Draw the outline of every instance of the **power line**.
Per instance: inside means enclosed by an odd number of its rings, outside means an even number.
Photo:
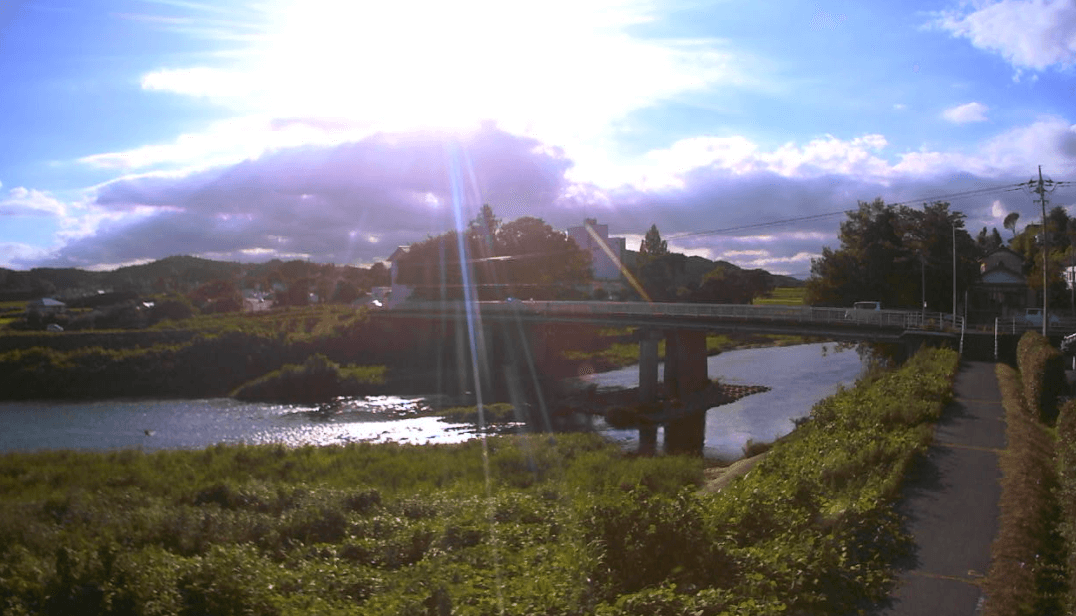
[[[728,234],[732,232],[762,228],[812,220],[847,214],[856,210],[850,209],[834,211],[817,214],[742,225],[713,230],[693,232],[687,232],[668,235],[665,239],[677,239],[691,237]],[[886,204],[897,206],[919,203],[943,201],[950,199],[963,198],[1021,190],[1026,187],[1026,183],[1020,183],[991,187],[987,187],[947,194],[920,198]],[[1071,181],[1064,184],[1072,184]]]

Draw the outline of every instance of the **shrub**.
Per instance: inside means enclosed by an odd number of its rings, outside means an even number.
[[[1049,340],[1037,332],[1029,331],[1022,336],[1018,344],[1017,361],[1023,385],[1026,407],[1038,412],[1042,421],[1051,426],[1056,421],[1058,408],[1058,398],[1067,390],[1061,353],[1050,344]]]

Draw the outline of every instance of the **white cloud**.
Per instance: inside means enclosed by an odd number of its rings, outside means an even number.
[[[148,145],[124,151],[95,154],[81,158],[79,162],[97,167],[125,170],[163,167],[188,171],[235,163],[247,159],[256,158],[264,153],[286,148],[308,145],[329,145],[359,138],[369,133],[368,129],[358,123],[344,120],[299,118],[281,119],[251,116],[213,123],[205,131],[180,135],[172,143]]]
[[[999,200],[994,200],[991,205],[991,215],[996,219],[1003,219],[1008,213],[1003,203]]]
[[[976,102],[971,102],[945,110],[942,114],[942,117],[951,122],[960,124],[974,122],[982,122],[987,120],[986,112],[988,108],[986,105]]]
[[[475,0],[447,3],[341,3],[328,0],[312,0],[292,5],[270,4],[261,10],[261,35],[228,64],[162,68],[143,75],[142,86],[146,91],[204,98],[233,108],[244,117],[333,117],[362,125],[365,131],[405,132],[420,129],[470,131],[484,121],[494,121],[504,129],[567,147],[577,162],[591,157],[584,144],[598,142],[614,133],[616,124],[633,112],[687,94],[720,87],[757,88],[766,78],[762,62],[743,50],[732,50],[724,39],[639,37],[631,27],[654,20],[663,7],[655,0],[553,0],[541,3],[504,3]],[[164,159],[173,154],[186,161],[197,146],[216,154],[211,143],[194,141],[181,148],[171,144],[152,151],[133,152],[132,158]],[[96,161],[128,164],[112,158]]]
[[[1076,4],[1069,0],[1003,0],[995,2],[974,2],[958,10],[943,12],[932,23],[956,36],[967,38],[975,47],[999,54],[1017,69],[1043,70],[1051,66],[1067,67],[1076,64]]]
[[[7,242],[0,242],[0,267],[11,269],[21,269],[25,267],[27,263],[38,263],[45,259],[49,256],[49,249],[38,246],[35,246],[23,243]]]
[[[64,203],[58,200],[46,192],[20,187],[16,187],[9,190],[7,196],[0,196],[0,216],[41,216],[62,217],[68,212]]]

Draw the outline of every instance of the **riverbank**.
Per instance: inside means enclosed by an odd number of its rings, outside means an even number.
[[[98,400],[141,397],[189,399],[222,397],[288,366],[302,366],[318,354],[350,374],[364,372],[377,377],[355,379],[315,400],[316,388],[304,393],[301,400],[326,402],[343,392],[351,395],[418,394],[434,391],[455,396],[476,389],[475,377],[457,355],[459,341],[466,339],[455,323],[423,322],[380,315],[375,319],[365,312],[333,307],[313,307],[250,315],[208,316],[163,323],[151,330],[52,334],[13,332],[0,333],[0,400]],[[638,347],[627,330],[605,330],[593,325],[551,323],[535,325],[534,338],[543,342],[532,350],[523,341],[502,344],[489,360],[498,366],[498,379],[482,375],[491,400],[506,400],[510,394],[500,369],[514,366],[516,382],[529,384],[525,394],[536,401],[535,380],[545,383],[620,367],[638,361]],[[710,336],[707,346],[711,354],[735,348],[798,343],[801,338],[753,336]],[[272,389],[262,381],[251,396],[265,400]]]
[[[639,360],[639,345],[628,328],[621,329],[603,329],[598,331],[597,348],[564,351],[563,377],[605,372],[637,364]],[[728,334],[718,334],[712,333],[707,335],[706,343],[708,357],[732,350],[780,346],[790,346],[828,341],[821,338],[793,335],[744,333]],[[663,360],[665,353],[665,343],[662,339],[658,344],[659,359]]]
[[[358,444],[338,447],[217,446],[198,451],[9,454],[0,456],[0,592],[11,613],[239,613],[283,616],[316,613],[388,614],[442,612],[632,615],[667,613],[850,613],[888,588],[890,568],[903,543],[892,500],[909,461],[922,447],[923,432],[947,396],[956,359],[952,352],[930,350],[895,371],[846,390],[816,406],[810,420],[777,445],[748,474],[715,493],[704,493],[705,461],[696,458],[624,456],[617,447],[588,434],[499,437],[442,447]]]

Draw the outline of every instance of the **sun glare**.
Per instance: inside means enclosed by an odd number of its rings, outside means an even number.
[[[640,99],[699,86],[706,77],[684,71],[683,58],[667,46],[647,43],[625,35],[623,28],[646,19],[643,7],[624,3],[551,1],[541,4],[485,1],[457,2],[342,3],[325,0],[279,5],[269,11],[268,33],[249,57],[267,100],[279,113],[301,117],[320,116],[355,118],[375,124],[378,129],[442,128],[467,129],[486,119],[518,132],[584,130],[639,105]]]

